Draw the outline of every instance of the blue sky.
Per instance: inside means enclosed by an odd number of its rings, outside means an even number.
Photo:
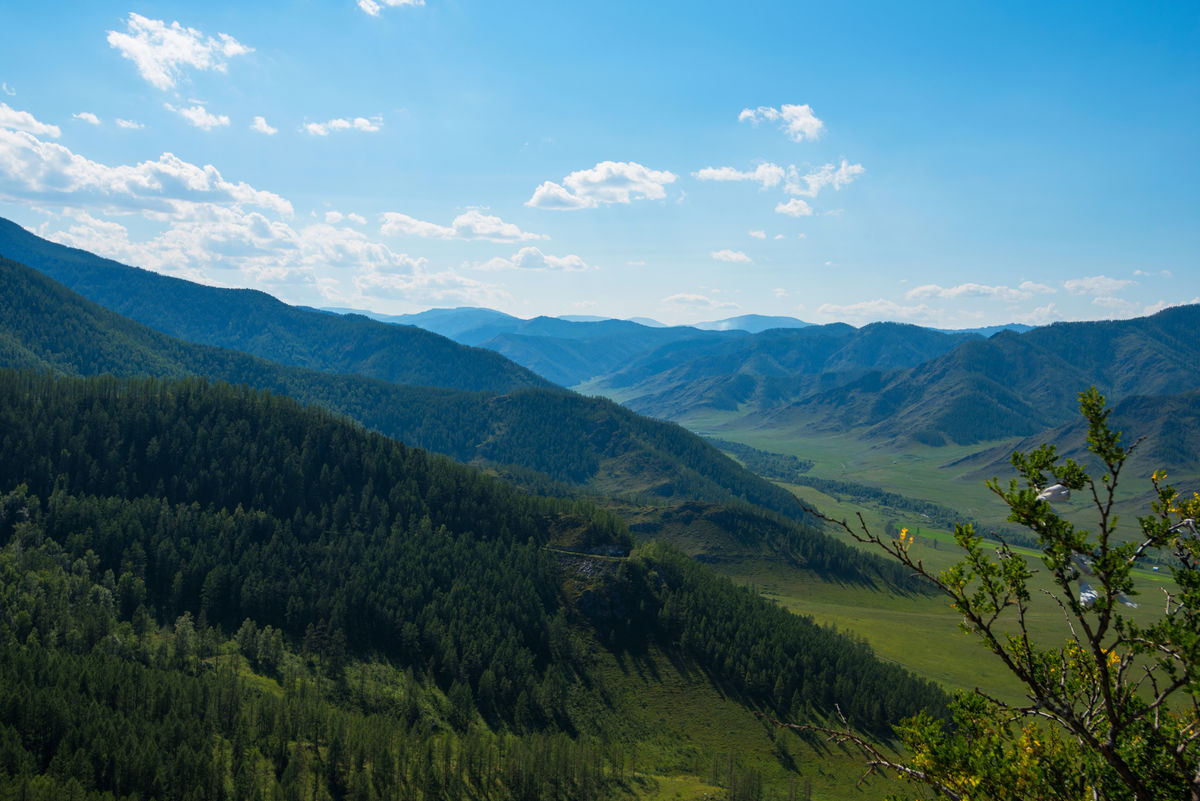
[[[581,314],[691,322],[751,313],[790,315],[814,322],[896,320],[946,327],[1136,316],[1200,296],[1200,4],[1182,3],[1087,3],[529,2],[348,0],[280,3],[7,3],[0,63],[0,213],[44,236],[147,268],[215,284],[260,288],[290,302],[401,313],[443,306],[485,305],[521,316]]]

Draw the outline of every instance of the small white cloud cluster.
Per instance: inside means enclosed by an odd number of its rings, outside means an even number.
[[[452,240],[485,240],[497,242],[508,242],[547,239],[547,236],[522,231],[517,225],[505,222],[497,216],[487,215],[476,209],[471,209],[454,218],[450,226],[444,226],[395,212],[384,212],[381,232],[385,235],[405,235],[426,238]]]
[[[234,283],[284,288],[348,305],[370,303],[369,297],[395,296],[418,302],[494,303],[508,299],[502,288],[458,275],[452,270],[431,272],[427,260],[395,251],[361,231],[337,224],[345,221],[366,225],[362,215],[328,211],[321,222],[296,225],[292,204],[280,195],[225,178],[213,165],[196,166],[170,153],[137,164],[109,165],[93,161],[41,136],[57,135],[57,129],[36,120],[31,114],[0,108],[0,200],[39,207],[50,217],[40,233],[53,240],[141,266],[213,284],[213,271],[236,269],[243,276]],[[503,222],[474,211],[458,223],[463,230],[502,235],[512,232]],[[138,214],[158,234],[137,239],[117,218]],[[541,257],[547,269],[580,269],[584,266],[578,257]],[[537,253],[518,255],[512,261],[526,268],[539,266]]]
[[[230,118],[225,115],[215,115],[211,113],[202,105],[198,103],[188,108],[178,108],[169,103],[163,103],[166,109],[181,116],[192,126],[208,131],[216,127],[225,127],[230,125]]]
[[[499,270],[508,269],[550,271],[580,271],[588,269],[588,265],[578,255],[571,255],[560,257],[546,254],[536,247],[531,246],[522,248],[510,258],[494,258],[475,266],[481,270]]]
[[[143,124],[136,121],[118,118],[115,121],[119,128],[134,130],[144,128]]]
[[[693,311],[705,311],[736,310],[740,308],[736,303],[718,300],[698,293],[679,293],[663,298],[661,302],[669,307],[684,308]]]
[[[749,264],[753,263],[751,258],[741,251],[735,251],[728,249],[724,249],[709,253],[714,260],[725,262],[745,264]]]
[[[364,225],[368,222],[363,216],[355,213],[344,214],[335,210],[329,210],[324,215],[324,221],[329,224],[335,225],[344,221],[348,220],[359,225]]]
[[[267,135],[275,135],[279,130],[269,125],[263,116],[255,116],[251,126],[251,130]]]
[[[359,8],[369,15],[379,17],[383,7],[422,6],[425,4],[425,0],[358,0],[357,4]]]
[[[843,158],[840,165],[829,163],[803,174],[794,164],[786,168],[769,162],[760,164],[753,170],[745,171],[730,167],[707,167],[692,174],[701,181],[744,181],[758,183],[763,190],[782,185],[783,191],[791,195],[815,198],[823,188],[830,187],[839,191],[865,172],[865,168],[860,164],[852,164]],[[778,213],[794,217],[811,216],[813,211],[810,205],[797,196],[788,201],[778,203],[774,209]]]
[[[818,139],[825,124],[816,117],[808,104],[798,105],[785,104],[778,108],[762,106],[752,109],[747,107],[741,111],[738,118],[739,122],[748,121],[756,125],[763,120],[780,122],[780,126],[792,141],[798,142]]]
[[[989,298],[1012,302],[1030,299],[1036,294],[1047,294],[1056,292],[1052,287],[1026,280],[1019,284],[1016,288],[1000,285],[988,285],[970,282],[947,288],[934,284],[922,285],[906,292],[906,299],[910,300],[931,298],[948,299],[973,298]]]
[[[666,196],[665,186],[677,180],[677,176],[670,172],[653,170],[635,162],[604,161],[589,169],[572,172],[563,179],[562,184],[546,181],[537,188],[526,205],[541,209],[569,210],[591,208],[618,203],[627,204],[636,199],[662,199]]]
[[[382,125],[382,119],[378,117],[370,118],[356,117],[352,119],[336,118],[323,123],[307,123],[302,130],[314,136],[327,136],[330,132],[337,131],[354,130],[366,132],[378,132]]]
[[[1115,279],[1101,275],[1063,281],[1063,287],[1072,294],[1081,295],[1109,296],[1135,283],[1134,281],[1125,279]]]
[[[254,51],[231,36],[221,33],[215,38],[173,22],[169,25],[160,20],[155,20],[130,12],[125,32],[109,31],[107,37],[109,45],[135,64],[141,76],[153,86],[161,90],[168,90],[175,87],[185,67],[223,72],[227,69],[226,59],[250,53]]]
[[[73,114],[72,117],[88,124],[96,126],[100,125],[101,121],[98,116],[93,113],[85,111]]]
[[[826,164],[801,176],[795,165],[790,165],[787,171],[787,180],[783,190],[789,194],[815,198],[821,189],[830,185],[836,190],[840,190],[866,171],[862,164],[851,164],[843,158],[840,165]]]

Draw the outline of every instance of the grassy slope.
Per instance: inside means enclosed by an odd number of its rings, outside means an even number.
[[[863,637],[881,657],[895,661],[953,691],[980,687],[1011,701],[1020,700],[1020,686],[973,636],[962,631],[957,616],[942,596],[899,595],[882,588],[868,588],[840,585],[772,565],[749,563],[725,571],[736,580],[755,585],[763,595],[796,612]],[[1050,586],[1036,553],[1017,548],[1037,573],[1032,583],[1035,599],[1029,627],[1034,637],[1048,646],[1060,644],[1067,635],[1061,611],[1039,591]],[[842,503],[811,488],[795,488],[802,499],[818,505],[828,514],[853,519],[860,511],[871,530],[881,530],[891,510]],[[915,553],[932,569],[942,570],[957,560],[957,550],[949,531],[921,528]],[[1159,587],[1168,585],[1165,576],[1146,571],[1138,575],[1142,604],[1136,609],[1121,608],[1123,613],[1143,625],[1158,616]]]

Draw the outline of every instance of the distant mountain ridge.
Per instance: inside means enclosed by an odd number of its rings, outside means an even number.
[[[505,392],[526,387],[551,387],[551,382],[487,350],[467,347],[419,328],[390,325],[357,316],[340,316],[290,306],[260,291],[209,287],[130,266],[42,239],[9,221],[0,219],[0,255],[34,268],[97,303],[162,332],[193,342],[239,350],[279,363],[336,373],[356,373],[395,383],[473,391]]]
[[[1113,402],[1135,395],[1153,396],[1172,395],[1200,388],[1200,305],[1173,307],[1148,317],[1114,321],[1058,323],[1022,333],[1001,332],[987,339],[976,338],[912,368],[869,374],[841,387],[812,394],[774,412],[762,414],[771,424],[806,425],[859,430],[869,437],[910,438],[933,446],[949,442],[968,444],[1005,437],[1029,435],[1075,418],[1078,393],[1093,384]]]

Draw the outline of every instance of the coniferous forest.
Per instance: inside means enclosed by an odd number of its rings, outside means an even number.
[[[632,745],[603,724],[612,695],[597,661],[604,653],[637,654],[655,648],[694,665],[732,697],[779,720],[797,720],[841,710],[859,729],[883,734],[902,716],[943,706],[942,692],[893,665],[876,660],[864,645],[775,607],[662,545],[635,547],[622,520],[586,502],[525,495],[505,482],[270,393],[197,379],[71,379],[11,370],[0,372],[0,671],[0,798],[596,798],[621,794]]]

